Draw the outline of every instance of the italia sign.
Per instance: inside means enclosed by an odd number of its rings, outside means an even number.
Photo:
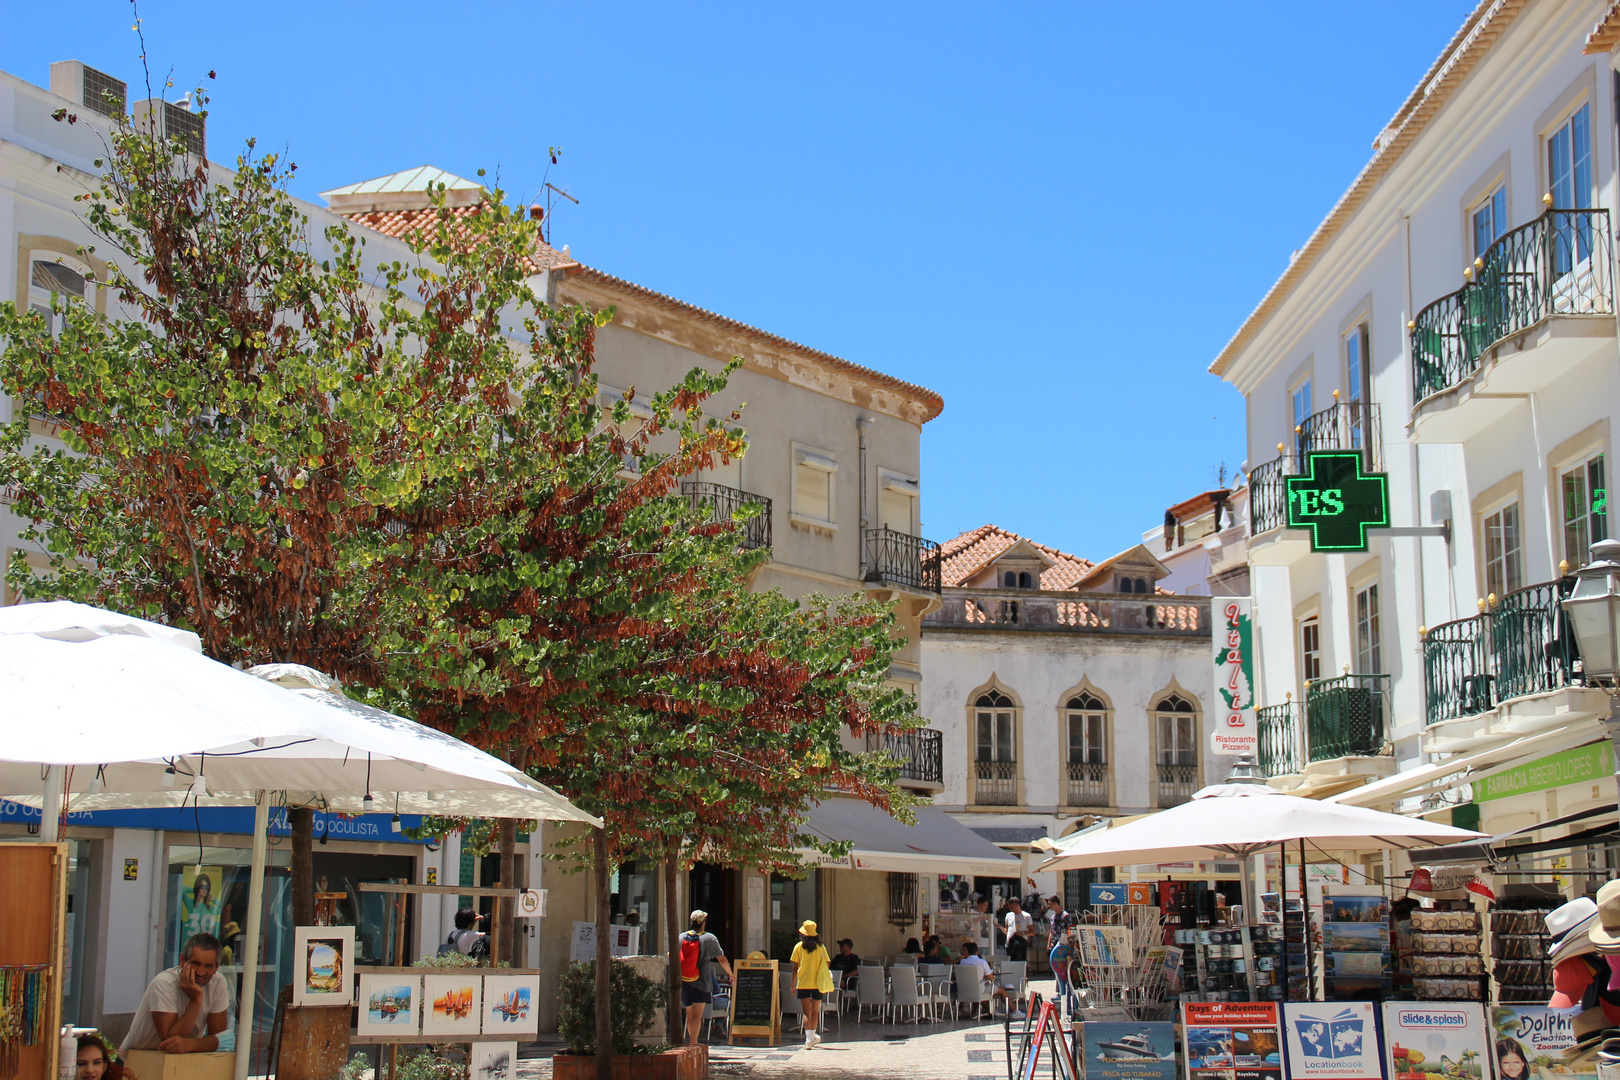
[[[1367,531],[1371,528],[1385,528],[1391,525],[1387,473],[1362,473],[1363,455],[1360,451],[1316,451],[1305,454],[1305,473],[1285,476],[1287,527],[1310,530],[1312,552],[1359,552],[1368,550]]]
[[[1212,601],[1212,611],[1216,616],[1213,635],[1214,651],[1214,700],[1218,703],[1219,713],[1211,744],[1213,753],[1224,755],[1258,754],[1258,738],[1254,700],[1254,658],[1249,597],[1244,597],[1216,598]]]

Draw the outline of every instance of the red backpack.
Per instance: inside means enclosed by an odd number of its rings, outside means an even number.
[[[700,936],[692,931],[681,934],[680,945],[680,968],[683,981],[696,981],[699,977],[699,962],[701,954]]]

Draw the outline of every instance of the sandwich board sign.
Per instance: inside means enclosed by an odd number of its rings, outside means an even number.
[[[780,1042],[780,989],[777,960],[737,959],[732,964],[734,976],[728,1022],[729,1039],[733,1045],[738,1037],[768,1039],[773,1045]]]

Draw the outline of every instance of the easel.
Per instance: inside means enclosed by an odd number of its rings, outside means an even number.
[[[357,887],[360,892],[395,894],[395,926],[393,950],[394,965],[354,965],[356,974],[398,974],[419,976],[432,973],[432,968],[403,966],[406,905],[409,895],[441,895],[504,898],[517,899],[525,890],[515,888],[432,885],[418,885],[401,882],[360,882]],[[398,1045],[440,1041],[418,1034],[408,1035],[367,1035],[361,1045],[387,1046],[387,1080],[396,1080]],[[470,1058],[471,1044],[477,1042],[512,1042],[511,1036],[503,1033],[491,1035],[462,1035],[455,1039],[456,1045],[467,1044]],[[488,933],[491,959],[498,957],[500,919],[492,919]],[[515,968],[498,968],[501,975],[539,975],[539,969]]]
[[[730,1011],[728,1017],[728,1043],[735,1046],[737,1038],[768,1039],[773,1046],[781,1043],[781,1018],[779,964],[774,960],[741,959],[733,962],[733,981]],[[762,1016],[759,1007],[768,995],[768,1016]],[[768,990],[762,990],[761,983],[768,978]],[[750,997],[744,1002],[745,991]]]

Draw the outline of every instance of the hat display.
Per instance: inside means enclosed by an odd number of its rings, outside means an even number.
[[[1570,929],[1563,938],[1552,943],[1549,948],[1548,961],[1556,965],[1564,960],[1599,951],[1589,935],[1589,930],[1597,925],[1598,915],[1594,913]]]
[[[1596,902],[1598,910],[1596,922],[1588,930],[1588,937],[1601,953],[1620,953],[1620,880],[1613,880],[1605,884],[1597,893]]]
[[[1566,1057],[1592,1049],[1609,1037],[1610,1021],[1601,1006],[1585,1009],[1576,1015],[1572,1023],[1573,1033],[1576,1040],[1575,1045],[1565,1051]]]
[[[800,934],[807,937],[814,937],[818,935],[818,929],[817,924],[813,921],[807,920],[801,924],[799,931]]]
[[[1548,935],[1556,941],[1562,940],[1576,926],[1599,912],[1596,903],[1588,897],[1582,897],[1565,904],[1547,913],[1544,920]]]

